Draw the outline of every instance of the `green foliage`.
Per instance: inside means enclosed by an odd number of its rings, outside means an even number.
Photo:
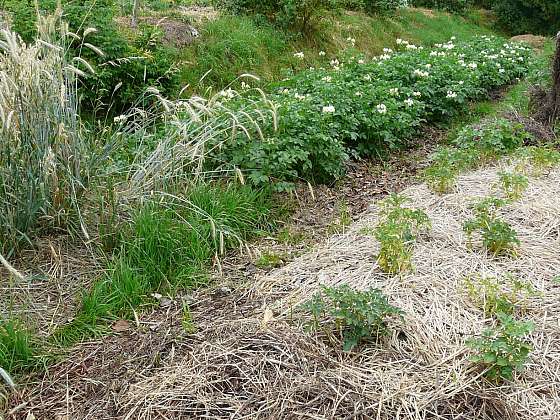
[[[458,13],[463,13],[474,4],[473,0],[413,0],[412,4],[417,7],[425,7],[433,9],[438,9]]]
[[[255,266],[265,269],[280,267],[285,263],[286,257],[285,255],[271,252],[266,252],[261,254],[255,263]]]
[[[34,346],[34,339],[30,332],[22,326],[20,322],[9,320],[4,320],[0,319],[0,367],[4,368],[11,375],[19,373],[23,370],[37,364],[36,353]],[[0,376],[0,383],[2,382]]]
[[[492,277],[470,276],[464,281],[470,298],[476,306],[482,309],[487,316],[495,316],[499,313],[512,314],[515,307],[524,301],[526,298],[535,294],[533,287],[528,283],[520,280],[510,275],[503,279]]]
[[[532,349],[531,345],[527,342],[526,337],[534,328],[533,323],[518,321],[506,314],[500,313],[498,315],[499,324],[496,327],[486,330],[481,338],[469,340],[468,345],[478,353],[470,359],[474,362],[482,364],[487,369],[485,374],[487,378],[493,381],[500,382],[505,379],[508,380],[512,379],[513,372],[523,368],[528,358],[529,353]]]
[[[500,118],[496,118],[478,126],[467,126],[459,133],[453,144],[460,148],[476,148],[479,153],[479,157],[486,160],[491,160],[511,153],[523,146],[525,141],[531,138],[530,134],[526,132],[522,124],[514,123],[506,119]]]
[[[342,0],[342,6],[346,8],[357,10],[362,10],[367,13],[374,14],[389,14],[395,12],[397,9],[402,8],[407,6],[408,2],[407,0],[345,0],[347,1]]]
[[[528,187],[528,183],[529,181],[527,177],[520,173],[502,171],[498,173],[499,180],[502,190],[507,198],[511,200],[516,200],[520,199],[523,193]]]
[[[336,0],[215,0],[217,6],[234,13],[238,13],[261,16],[266,18],[284,28],[294,29],[300,32],[304,32],[308,30],[313,23],[313,19],[323,11],[328,9],[332,9],[336,4]]]
[[[131,315],[133,309],[145,302],[148,295],[156,291],[173,292],[180,288],[187,289],[201,285],[206,281],[205,268],[212,258],[241,243],[260,229],[269,227],[270,203],[267,193],[244,186],[226,185],[212,185],[202,183],[192,187],[183,200],[163,206],[156,201],[147,203],[135,213],[131,224],[122,234],[121,247],[111,262],[107,274],[94,285],[83,297],[82,308],[72,323],[61,328],[54,333],[53,339],[60,344],[69,344],[102,331],[104,321]]]
[[[130,107],[149,86],[156,86],[164,93],[169,93],[177,86],[173,63],[175,52],[162,44],[160,31],[149,25],[141,26],[137,35],[132,41],[128,40],[119,29],[115,21],[116,4],[114,0],[63,0],[61,4],[65,20],[69,25],[70,30],[81,36],[91,27],[97,30],[87,35],[87,42],[103,52],[102,56],[91,48],[83,48],[81,43],[73,42],[66,53],[71,56],[80,56],[94,67],[95,73],[83,80],[80,90],[83,105],[90,110],[110,107],[118,111]],[[6,4],[6,10],[10,13],[14,28],[28,43],[36,37],[36,21],[35,2],[31,0],[3,0]],[[59,0],[43,0],[38,3],[42,14],[54,12]]]
[[[431,157],[432,164],[423,172],[424,178],[431,189],[440,194],[449,192],[455,185],[456,179],[460,172],[473,166],[479,163],[479,152],[474,148],[460,148],[445,146],[441,146]]]
[[[404,51],[394,54],[389,51],[371,62],[355,56],[345,60],[334,59],[324,65],[331,67],[304,71],[281,83],[269,98],[276,106],[278,118],[261,127],[264,141],[251,139],[246,136],[221,148],[217,160],[249,172],[248,178],[255,184],[266,184],[275,179],[283,182],[278,185],[280,189],[291,187],[290,182],[301,178],[322,182],[342,177],[346,160],[353,155],[380,155],[389,150],[405,147],[408,139],[414,135],[423,122],[439,120],[456,114],[466,106],[466,101],[477,97],[490,88],[506,83],[525,72],[530,53],[524,46],[505,46],[502,39],[481,37],[467,44],[457,45],[452,41],[437,45],[433,50],[421,49],[402,40],[398,47]],[[483,137],[482,150],[499,147],[493,143],[499,141],[503,149],[508,150],[513,142],[519,140],[518,132],[499,120],[492,129],[481,129]],[[469,134],[471,142],[476,141],[480,135],[475,129]],[[493,65],[482,65],[493,56]],[[458,61],[464,64],[457,64],[457,55],[465,56]],[[354,43],[350,37],[349,46]]]
[[[516,231],[506,222],[498,216],[498,210],[506,204],[504,200],[492,197],[479,201],[473,208],[475,217],[465,222],[463,228],[469,237],[470,242],[473,233],[477,230],[481,232],[483,244],[490,253],[495,256],[510,253],[514,251],[516,245],[520,244]]]
[[[324,287],[307,302],[303,305],[302,309],[310,313],[313,317],[310,327],[316,330],[320,328],[325,329],[333,329],[342,336],[344,343],[344,351],[349,351],[365,340],[377,339],[378,337],[387,333],[388,329],[385,321],[387,317],[396,315],[401,316],[405,313],[398,308],[389,304],[386,296],[379,289],[371,289],[367,291],[357,291],[346,285],[336,287]]]
[[[528,33],[537,34],[554,35],[560,27],[560,3],[556,0],[502,0],[492,2],[492,9],[495,14],[499,24],[513,34],[524,34]]]
[[[419,231],[430,227],[430,222],[428,216],[421,210],[404,207],[410,200],[402,195],[392,194],[381,203],[381,207],[380,216],[381,220],[374,230],[374,236],[380,242],[381,246],[378,258],[378,264],[385,272],[393,274],[401,272],[412,268],[411,261],[414,241],[416,236]]]
[[[522,157],[527,158],[532,165],[536,175],[540,175],[544,172],[548,171],[559,164],[560,164],[560,151],[557,150],[550,146],[531,146],[521,151]]]

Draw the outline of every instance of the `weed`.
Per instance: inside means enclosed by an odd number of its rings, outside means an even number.
[[[413,268],[411,262],[413,245],[416,235],[419,231],[430,227],[430,222],[428,217],[423,211],[404,207],[404,205],[410,200],[402,195],[393,194],[381,203],[381,211],[380,213],[381,221],[374,230],[374,236],[381,243],[381,247],[378,257],[378,263],[384,272],[393,274]]]
[[[529,159],[535,170],[538,176],[544,172],[549,170],[560,163],[560,152],[551,147],[543,146],[538,147],[533,147],[529,148]]]
[[[35,345],[35,340],[30,331],[25,328],[19,321],[11,320],[0,320],[0,367],[4,368],[11,375],[18,373],[26,369],[36,366],[38,362]]]
[[[465,222],[462,229],[467,233],[470,242],[472,238],[472,234],[477,230],[481,231],[483,244],[490,253],[495,256],[510,253],[514,251],[516,245],[520,244],[516,231],[506,222],[498,217],[498,209],[505,205],[506,201],[494,197],[490,197],[483,200],[474,206],[475,217]]]
[[[516,200],[520,199],[524,191],[527,189],[529,180],[526,176],[520,173],[514,172],[508,172],[502,171],[498,173],[499,179],[500,184],[503,192],[506,197],[511,200]]]
[[[518,321],[508,315],[502,313],[498,313],[498,324],[496,327],[486,330],[481,338],[469,340],[468,345],[478,353],[470,359],[472,362],[483,364],[486,368],[486,377],[493,381],[500,382],[505,379],[510,380],[514,371],[522,369],[532,348],[526,340],[526,336],[534,329],[533,323]]]
[[[351,289],[348,285],[331,288],[324,287],[307,302],[303,305],[302,309],[310,313],[313,318],[309,328],[314,330],[327,327],[335,330],[342,336],[344,343],[343,347],[345,351],[349,351],[365,340],[376,339],[380,336],[386,334],[388,330],[385,321],[387,317],[394,315],[402,316],[404,312],[398,308],[389,304],[387,299],[379,289],[371,289],[367,291],[358,291]]]
[[[261,254],[255,263],[257,267],[265,269],[274,268],[282,266],[285,262],[286,258],[286,255],[270,252],[266,252]]]
[[[283,228],[278,232],[277,237],[278,242],[285,244],[292,245],[296,245],[300,244],[305,241],[306,241],[307,237],[305,233],[300,231],[295,231],[289,228]]]
[[[327,228],[327,234],[330,235],[336,234],[340,234],[345,232],[346,228],[350,226],[352,222],[352,220],[348,206],[346,202],[342,201],[338,203],[338,216],[336,220],[329,224]]]
[[[479,154],[475,148],[466,148],[440,147],[431,157],[432,163],[424,172],[424,178],[431,189],[440,194],[449,192],[454,186],[456,182],[456,178],[461,171],[476,165],[480,161],[478,160]]]

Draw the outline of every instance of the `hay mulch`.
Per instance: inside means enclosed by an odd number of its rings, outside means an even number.
[[[256,285],[244,292],[244,299],[193,312],[201,340],[183,357],[138,379],[116,401],[120,418],[133,419],[192,418],[281,419],[536,419],[557,419],[560,410],[560,286],[554,280],[560,271],[560,170],[532,180],[522,199],[504,209],[503,216],[517,230],[521,243],[517,257],[492,258],[484,253],[477,242],[469,247],[460,225],[471,216],[469,205],[474,199],[488,195],[497,179],[497,168],[480,170],[460,177],[456,192],[443,196],[434,195],[423,185],[412,186],[404,191],[416,207],[425,210],[432,220],[433,229],[417,241],[414,257],[415,272],[393,277],[383,274],[374,261],[379,246],[362,228],[375,226],[378,209],[375,205],[343,234],[334,236],[314,250],[257,280]],[[495,322],[471,301],[464,284],[465,277],[472,274],[502,278],[509,273],[532,285],[536,292],[525,299],[516,314],[517,318],[534,321],[536,328],[529,338],[534,348],[525,370],[515,375],[514,380],[497,385],[484,380],[481,370],[469,361],[470,351],[464,342],[470,337],[477,336]],[[307,333],[298,323],[297,305],[310,297],[322,285],[348,284],[357,288],[380,287],[393,304],[407,311],[404,320],[391,322],[392,334],[376,345],[364,346],[351,353],[342,353],[340,343],[329,341],[325,335]]]

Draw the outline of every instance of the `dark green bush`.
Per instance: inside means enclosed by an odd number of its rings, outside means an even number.
[[[495,12],[499,25],[513,34],[522,34],[529,33],[555,35],[560,29],[560,1],[556,0],[501,0],[492,2],[492,10]]]
[[[465,11],[473,5],[473,0],[414,0],[412,5],[419,7],[424,7],[443,10],[460,13]]]
[[[313,23],[313,20],[325,10],[334,8],[337,4],[337,0],[214,0],[215,5],[230,12],[238,14],[245,14],[259,16],[263,16],[282,27],[302,32],[309,30]]]
[[[377,13],[384,14],[393,12],[399,8],[407,6],[408,0],[348,0],[342,2],[341,7],[357,10],[362,10],[368,13]]]
[[[175,74],[171,69],[175,52],[161,43],[161,34],[156,28],[149,26],[142,26],[132,41],[128,40],[119,29],[115,22],[116,5],[114,0],[62,0],[63,18],[69,25],[71,31],[81,35],[86,28],[95,28],[97,31],[88,35],[86,41],[104,52],[103,57],[89,48],[82,48],[78,42],[71,46],[70,54],[79,55],[91,64],[95,70],[95,74],[84,79],[81,91],[82,102],[85,108],[94,109],[105,108],[111,103],[113,109],[118,111],[128,107],[135,102],[147,86],[156,86],[165,93],[169,93],[175,86],[176,82]],[[27,42],[32,42],[36,33],[36,13],[34,0],[0,0],[0,7],[9,13],[12,23],[12,28]],[[41,13],[52,13],[57,6],[58,0],[41,0],[38,2]],[[119,85],[118,94],[113,91]]]

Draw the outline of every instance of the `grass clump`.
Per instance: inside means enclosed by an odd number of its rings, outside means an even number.
[[[531,345],[527,342],[526,337],[534,328],[534,324],[530,322],[526,322],[518,321],[508,315],[502,313],[498,313],[498,325],[485,331],[481,338],[473,339],[468,342],[468,345],[478,353],[471,358],[471,361],[481,364],[486,370],[485,375],[488,379],[496,382],[500,382],[512,379],[514,371],[521,370],[524,366],[532,349]]]
[[[430,221],[427,215],[421,210],[404,207],[410,200],[402,195],[393,194],[381,203],[381,211],[380,213],[381,221],[374,230],[374,236],[381,243],[381,248],[377,257],[377,261],[382,270],[390,274],[394,274],[412,269],[412,254],[414,241],[419,231],[430,227]]]
[[[387,297],[378,289],[371,289],[367,291],[356,291],[346,285],[336,287],[324,287],[307,302],[303,305],[302,309],[311,314],[312,318],[310,328],[316,330],[320,328],[327,331],[334,331],[342,337],[344,351],[350,351],[363,341],[377,339],[388,332],[388,328],[386,324],[386,318],[395,315],[401,316],[405,313],[398,308],[388,303]]]
[[[192,186],[183,200],[172,203],[148,202],[133,215],[131,223],[122,235],[120,247],[110,264],[106,274],[83,298],[81,309],[74,321],[55,332],[53,339],[61,344],[69,344],[86,337],[104,332],[108,321],[123,317],[130,317],[139,306],[150,303],[149,295],[155,291],[173,293],[180,289],[194,288],[207,282],[206,269],[213,258],[238,245],[261,230],[270,227],[271,203],[268,193],[233,184],[217,185],[203,183]]]
[[[467,234],[470,242],[475,231],[480,231],[484,247],[494,256],[507,254],[511,254],[520,243],[515,230],[506,222],[498,216],[498,210],[508,203],[504,200],[493,197],[489,197],[475,204],[473,208],[475,217],[467,221],[463,225],[463,229]]]
[[[14,320],[0,320],[0,368],[4,368],[8,375],[12,375],[20,373],[27,369],[35,367],[39,361],[37,356],[35,339],[30,331],[23,326],[21,322]],[[6,377],[4,381],[9,382],[10,378]]]

